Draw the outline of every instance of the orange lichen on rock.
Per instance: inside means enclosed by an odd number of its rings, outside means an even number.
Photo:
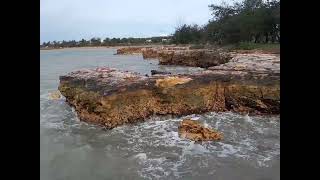
[[[222,140],[223,137],[221,133],[209,128],[205,127],[197,121],[188,119],[184,119],[184,120],[180,122],[179,129],[179,135],[181,138],[185,138],[189,139],[193,141],[209,141]]]
[[[157,87],[161,87],[165,88],[172,87],[179,84],[183,84],[188,82],[192,80],[191,78],[180,77],[176,77],[172,76],[174,77],[168,77],[161,79],[157,79],[156,81],[156,85]]]

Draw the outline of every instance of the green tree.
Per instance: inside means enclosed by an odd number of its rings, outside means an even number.
[[[90,45],[93,46],[101,46],[101,39],[99,38],[92,38],[90,41]]]
[[[275,0],[274,1],[250,0],[246,0],[241,3],[236,3],[233,5],[229,5],[225,3],[218,5],[214,4],[208,6],[212,12],[213,17],[204,29],[205,33],[204,37],[208,41],[212,43],[219,43],[217,44],[226,43],[251,42],[259,43],[257,42],[262,42],[266,43],[270,42],[280,41],[280,2]]]
[[[198,43],[201,41],[202,35],[202,28],[201,28],[197,25],[190,25],[184,24],[176,29],[173,35],[173,42],[177,44],[185,44],[194,43]]]

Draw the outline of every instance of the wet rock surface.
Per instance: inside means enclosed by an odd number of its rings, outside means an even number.
[[[223,137],[222,134],[199,123],[198,121],[189,119],[185,119],[181,121],[178,130],[179,128],[179,135],[181,138],[185,138],[189,139],[193,141],[211,141],[222,140]]]
[[[276,74],[268,74],[213,70],[209,70],[199,73],[191,74],[146,76],[131,72],[102,67],[95,69],[85,69],[73,72],[60,77],[60,82],[59,91],[65,96],[68,103],[74,107],[80,119],[85,121],[104,125],[108,128],[113,128],[122,124],[139,122],[153,115],[164,115],[168,114],[177,115],[185,115],[195,113],[201,113],[211,111],[217,112],[224,111],[233,111],[241,113],[262,114],[279,114],[280,110],[280,77]]]

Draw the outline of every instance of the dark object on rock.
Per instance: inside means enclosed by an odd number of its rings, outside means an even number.
[[[183,119],[185,120],[181,121],[179,127],[178,126],[179,132],[178,130],[180,138],[185,138],[189,139],[193,141],[211,141],[220,140],[223,138],[222,134],[212,129],[205,127],[197,121],[188,119]]]
[[[165,75],[168,74],[172,74],[169,72],[161,71],[155,70],[151,70],[151,75],[161,74]]]

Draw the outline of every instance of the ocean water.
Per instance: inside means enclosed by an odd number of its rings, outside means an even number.
[[[100,66],[108,66],[124,70],[128,70],[150,75],[152,69],[169,71],[173,73],[189,73],[203,70],[199,68],[168,66],[159,66],[157,60],[143,60],[141,55],[124,56],[120,55],[114,55],[115,49],[101,48],[97,49],[71,49],[40,51],[40,111],[40,180],[88,180],[167,179],[184,179],[247,180],[280,180],[280,116],[243,116],[229,112],[225,113],[215,113],[211,112],[200,115],[195,114],[182,117],[152,117],[145,122],[134,125],[126,125],[110,130],[94,125],[79,121],[73,109],[62,100],[49,100],[48,96],[50,92],[57,90],[60,75],[82,68],[94,68]],[[212,142],[194,143],[188,140],[179,138],[177,131],[179,122],[186,117],[203,122],[208,126],[214,128],[223,133],[224,139],[219,142]]]

